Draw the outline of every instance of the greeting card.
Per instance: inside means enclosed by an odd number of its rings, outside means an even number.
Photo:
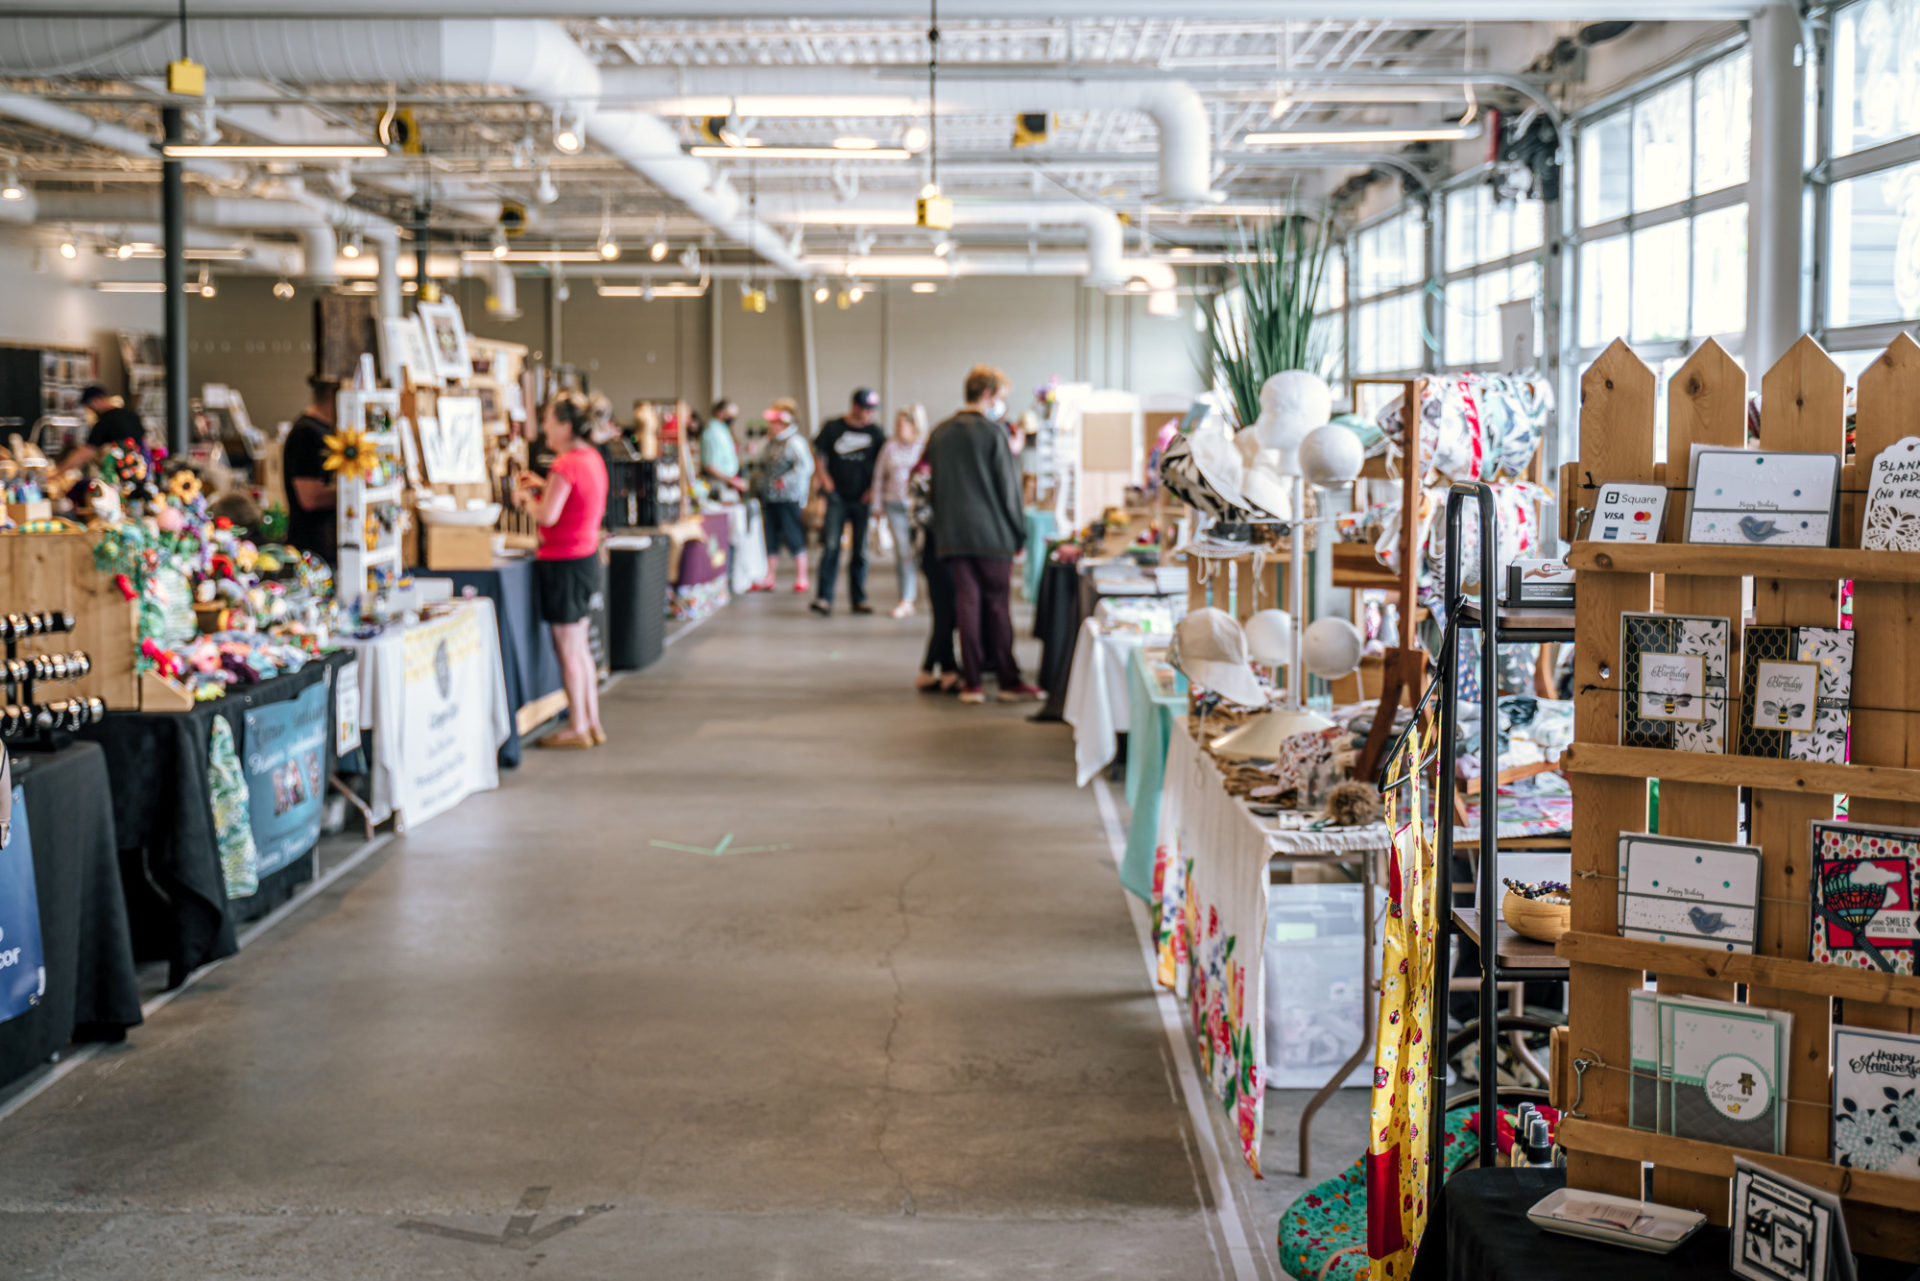
[[[1833,1160],[1837,1165],[1920,1177],[1920,1036],[1835,1025],[1832,1030],[1833,1100]]]
[[[1723,1006],[1661,1002],[1670,1103],[1665,1131],[1679,1137],[1779,1153],[1784,1135],[1782,1098],[1784,1028],[1772,1015],[1781,1013],[1728,1004]]]
[[[1910,551],[1920,550],[1920,437],[1907,436],[1892,444],[1875,457],[1870,474],[1869,493],[1861,540],[1862,549]]]
[[[1621,741],[1623,745],[1716,753],[1726,752],[1728,678],[1731,626],[1727,617],[1626,613],[1622,614],[1621,709]]]
[[[1743,693],[1738,744],[1742,754],[1769,758],[1845,762],[1848,758],[1852,667],[1856,632],[1832,628],[1756,625],[1745,628]]]
[[[1830,1276],[1850,1281],[1854,1274],[1851,1254],[1846,1249],[1844,1219],[1837,1200],[1818,1190],[1736,1157],[1730,1230],[1730,1267],[1735,1276],[1754,1281],[1827,1281]]]
[[[1908,975],[1915,974],[1916,939],[1920,932],[1920,829],[1824,820],[1812,822],[1812,921],[1810,959],[1818,963],[1846,965]]]
[[[1696,447],[1692,456],[1692,487],[1686,539],[1691,543],[1825,547],[1830,543],[1840,477],[1840,460],[1837,455],[1703,447]]]
[[[1620,891],[1619,932],[1620,936],[1751,954],[1757,934],[1761,858],[1758,847],[1639,834],[1622,834],[1619,840]]]

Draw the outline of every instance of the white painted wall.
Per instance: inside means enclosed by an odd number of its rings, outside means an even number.
[[[162,308],[158,296],[101,294],[90,283],[103,277],[119,280],[158,279],[158,264],[101,260],[86,254],[71,263],[56,254],[57,239],[31,229],[0,226],[0,343],[92,346],[101,359],[103,374],[119,369],[116,334],[121,328],[156,332],[162,324]]]

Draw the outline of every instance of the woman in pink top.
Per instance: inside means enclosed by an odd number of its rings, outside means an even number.
[[[586,403],[562,395],[547,404],[540,427],[554,460],[544,481],[531,473],[523,474],[514,501],[523,510],[536,513],[540,539],[535,570],[541,615],[550,627],[569,703],[569,727],[538,740],[540,748],[586,749],[608,741],[599,719],[596,670],[590,647],[588,614],[599,604],[603,587],[598,544],[609,486],[605,463],[590,441],[591,416]]]

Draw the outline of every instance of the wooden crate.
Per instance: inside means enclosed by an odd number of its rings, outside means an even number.
[[[137,650],[138,605],[124,597],[108,575],[93,567],[92,552],[97,536],[84,530],[67,533],[0,535],[0,614],[41,610],[63,611],[75,617],[74,631],[32,638],[19,646],[20,655],[85,651],[93,662],[88,676],[79,681],[51,683],[38,688],[46,701],[76,696],[102,698],[111,709],[130,710],[140,706],[133,665]]]
[[[1809,962],[1810,819],[1831,817],[1836,792],[1849,794],[1854,819],[1920,826],[1920,655],[1914,655],[1910,621],[1920,613],[1920,555],[1859,551],[1862,495],[1874,456],[1903,435],[1920,392],[1920,346],[1903,334],[1860,379],[1856,463],[1845,466],[1837,549],[1681,545],[1691,445],[1744,446],[1747,380],[1739,365],[1709,341],[1669,384],[1669,445],[1664,467],[1654,458],[1654,374],[1621,342],[1606,351],[1584,375],[1580,460],[1565,471],[1564,512],[1581,506],[1598,484],[1623,480],[1668,485],[1668,544],[1622,545],[1577,541],[1576,740],[1565,761],[1573,784],[1573,930],[1557,949],[1570,965],[1570,1052],[1598,1062],[1584,1074],[1579,1112],[1561,1127],[1572,1187],[1642,1196],[1642,1163],[1652,1163],[1651,1198],[1727,1220],[1733,1149],[1628,1127],[1629,993],[1657,972],[1660,991],[1732,999],[1741,983],[1751,1005],[1791,1011],[1785,1154],[1742,1152],[1742,1156],[1842,1194],[1853,1246],[1864,1253],[1920,1260],[1920,1180],[1835,1166],[1830,1161],[1830,1033],[1833,1023],[1920,1032],[1920,977],[1861,972]],[[1620,615],[1662,602],[1668,612],[1727,616],[1733,623],[1728,688],[1740,690],[1743,577],[1753,576],[1756,624],[1836,626],[1841,578],[1855,580],[1853,764],[1838,765],[1621,747],[1619,741]],[[1749,842],[1762,849],[1762,934],[1751,957],[1617,937],[1617,837],[1647,828],[1648,781],[1658,777],[1662,834],[1720,841],[1737,840],[1741,787],[1750,789]],[[1797,344],[1762,380],[1762,447],[1845,455],[1844,378],[1810,337]],[[1730,745],[1739,716],[1729,707]]]

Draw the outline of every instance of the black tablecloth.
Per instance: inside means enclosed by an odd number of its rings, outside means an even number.
[[[123,897],[105,755],[96,744],[78,743],[55,753],[15,753],[24,770],[18,774],[32,847],[46,985],[40,1004],[0,1026],[0,1085],[13,1081],[43,1063],[73,1040],[118,1040],[142,1018],[125,902]]]
[[[266,912],[290,895],[293,887],[311,875],[311,853],[263,879],[257,894],[231,903],[226,897],[209,791],[209,737],[214,716],[228,719],[239,756],[246,756],[245,711],[293,698],[355,658],[352,651],[343,651],[309,662],[302,670],[242,688],[185,712],[109,712],[104,721],[81,732],[104,748],[112,787],[112,806],[135,954],[140,960],[165,959],[170,967],[169,987],[180,984],[194,968],[235,953],[235,924]],[[326,774],[334,770],[333,735],[327,734]]]
[[[1034,618],[1034,634],[1042,643],[1042,657],[1037,682],[1048,694],[1046,704],[1031,718],[1037,721],[1058,721],[1062,719],[1074,650],[1081,623],[1085,617],[1078,566],[1051,562],[1042,571]]]
[[[1705,1281],[1732,1277],[1728,1230],[1707,1224],[1671,1254],[1663,1256],[1541,1231],[1526,1218],[1527,1209],[1565,1183],[1565,1170],[1479,1169],[1460,1172],[1447,1181],[1411,1273],[1412,1281],[1616,1281],[1629,1274],[1633,1281]],[[1910,1265],[1859,1256],[1859,1281],[1915,1281],[1920,1271]]]

